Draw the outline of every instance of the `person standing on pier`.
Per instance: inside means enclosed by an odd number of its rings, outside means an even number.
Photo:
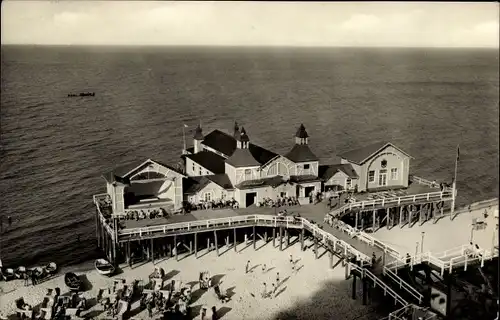
[[[407,265],[411,264],[411,257],[408,252],[406,255],[406,264],[409,264]]]
[[[372,266],[376,266],[375,265],[377,261],[377,257],[374,251],[372,254]]]

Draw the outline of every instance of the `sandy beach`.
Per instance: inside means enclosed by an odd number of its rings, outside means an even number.
[[[374,313],[374,306],[363,306],[360,300],[351,300],[351,281],[345,279],[345,270],[340,263],[333,269],[329,269],[329,255],[326,253],[316,260],[311,248],[301,252],[299,242],[282,251],[273,247],[271,241],[265,245],[263,241],[258,241],[256,251],[251,244],[245,250],[241,244],[236,253],[233,248],[222,248],[220,258],[213,251],[203,255],[203,250],[197,260],[194,256],[181,257],[179,262],[172,258],[154,264],[163,268],[170,279],[193,284],[193,300],[191,305],[195,312],[196,319],[202,305],[209,307],[216,306],[222,316],[221,319],[330,319],[379,319]],[[22,281],[1,282],[0,310],[5,316],[15,313],[14,302],[18,297],[23,297],[27,303],[34,306],[40,303],[49,288],[60,287],[62,293],[69,292],[64,283],[63,274],[34,287],[30,285],[26,287]],[[155,267],[150,262],[130,268],[122,266],[123,272],[111,278],[100,275],[94,270],[83,272],[92,285],[91,289],[82,294],[87,298],[96,297],[99,288],[111,286],[114,278],[123,278],[128,282],[134,279],[146,279]],[[219,281],[222,292],[227,291],[232,300],[224,304],[219,302],[213,290],[205,291],[199,289],[198,281],[199,272],[206,270]],[[274,298],[262,298],[263,282],[267,282],[267,290],[271,291],[271,284],[276,281],[276,276],[279,271],[281,283]],[[147,310],[134,315],[134,319],[148,319]],[[293,271],[290,262],[290,254],[295,261],[298,271]],[[245,274],[245,266],[250,259],[251,273]],[[138,301],[132,305],[132,314],[139,305]],[[96,319],[105,319],[105,313],[101,313]],[[267,267],[267,272],[261,271],[264,263]],[[90,310],[101,310],[99,305]],[[325,250],[321,248],[319,252],[323,254]],[[310,240],[306,245],[313,245]],[[339,261],[334,257],[334,264]]]

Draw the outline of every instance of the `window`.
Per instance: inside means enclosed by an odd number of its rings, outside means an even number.
[[[251,179],[251,169],[245,169],[244,173],[245,175],[245,180],[247,180]]]
[[[286,197],[287,195],[287,193],[285,192],[281,192],[280,195],[282,198]]]
[[[192,171],[195,172],[196,170],[194,162],[192,165]]]
[[[205,201],[212,201],[212,196],[210,192],[208,192],[204,194]]]
[[[397,180],[398,178],[398,172],[397,168],[392,168],[391,171],[391,180]]]
[[[201,177],[202,173],[202,170],[200,166],[199,170],[199,174]]]
[[[310,169],[310,164],[304,164],[304,170],[306,170]]]
[[[369,171],[368,176],[368,182],[371,183],[375,182],[375,172],[376,171],[373,170]]]
[[[379,186],[386,186],[387,184],[387,170],[385,169],[381,169],[379,172]]]
[[[350,178],[347,178],[346,181],[346,189],[350,189],[351,187],[352,182]]]

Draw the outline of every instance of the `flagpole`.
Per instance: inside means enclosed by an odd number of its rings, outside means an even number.
[[[459,145],[457,145],[457,154],[455,163],[454,176],[452,190],[453,194],[452,195],[452,205],[451,209],[450,220],[454,219],[453,218],[455,207],[455,203],[457,191],[457,173],[458,169],[459,153]]]
[[[184,123],[183,128],[183,149],[182,154],[185,154],[186,152],[186,145],[185,130],[186,125]]]

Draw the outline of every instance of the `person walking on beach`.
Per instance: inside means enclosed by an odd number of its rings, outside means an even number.
[[[267,293],[267,285],[264,281],[263,286],[262,298],[265,298]]]
[[[249,271],[250,264],[250,260],[248,260],[245,268],[245,273],[248,273]]]
[[[266,271],[266,264],[263,264],[262,268],[262,272],[265,273]]]
[[[290,255],[290,259],[289,260],[292,265],[294,261],[293,258],[293,257],[294,256]]]
[[[270,297],[273,298],[277,289],[277,287],[273,282],[272,287],[272,291],[270,293]]]
[[[280,282],[280,279],[279,272],[277,272],[276,281],[276,286],[278,286]]]
[[[27,286],[29,285],[29,278],[27,272],[25,272],[24,274],[23,272],[24,285]]]

